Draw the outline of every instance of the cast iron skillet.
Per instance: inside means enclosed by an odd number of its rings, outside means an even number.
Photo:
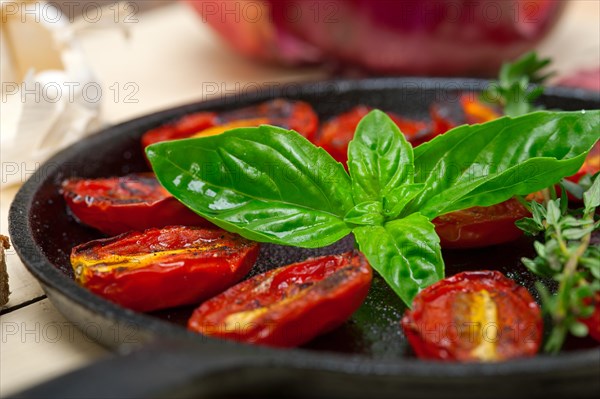
[[[333,81],[287,86],[189,105],[146,116],[106,129],[59,153],[43,165],[24,185],[17,195],[10,211],[10,232],[15,249],[27,267],[40,282],[48,297],[61,312],[94,339],[125,354],[101,362],[22,393],[18,397],[158,397],[164,395],[186,397],[265,397],[269,396],[362,398],[369,397],[501,397],[526,395],[531,398],[549,395],[589,396],[600,391],[600,350],[590,342],[581,340],[557,357],[541,356],[495,364],[449,364],[421,361],[413,356],[397,324],[404,307],[380,278],[375,279],[367,301],[344,326],[298,349],[276,350],[210,339],[188,332],[183,326],[193,307],[143,314],[124,309],[88,292],[73,281],[68,258],[72,246],[101,236],[97,232],[77,224],[67,212],[58,188],[61,181],[70,176],[91,177],[118,175],[148,170],[139,141],[143,132],[191,112],[232,109],[277,97],[305,100],[312,103],[322,120],[361,103],[415,118],[428,118],[428,106],[435,102],[456,104],[460,93],[481,91],[486,82],[468,79],[435,79],[385,78],[379,79]],[[498,269],[531,289],[534,279],[519,263],[520,256],[532,256],[530,240],[524,239],[511,244],[473,251],[444,252],[448,276],[462,270]],[[347,238],[328,248],[309,250],[264,244],[254,273],[319,254],[342,252],[352,247],[352,240]],[[548,108],[571,110],[600,108],[600,96],[595,93],[555,88],[547,90],[541,101]]]

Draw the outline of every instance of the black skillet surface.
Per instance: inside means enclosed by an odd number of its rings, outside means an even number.
[[[275,90],[256,92],[181,107],[150,115],[109,128],[61,152],[48,161],[25,184],[17,195],[10,211],[10,232],[15,249],[27,267],[40,282],[48,297],[61,312],[98,342],[124,352],[134,349],[132,353],[102,362],[23,393],[23,397],[117,397],[194,396],[226,398],[279,396],[302,397],[501,397],[525,395],[530,398],[550,395],[595,396],[600,390],[600,350],[588,341],[571,342],[572,349],[556,357],[541,356],[495,364],[448,364],[420,361],[412,355],[397,322],[405,308],[380,278],[375,278],[367,301],[344,326],[295,350],[277,350],[250,346],[201,337],[185,330],[184,325],[193,307],[143,314],[124,309],[88,292],[73,281],[68,256],[73,246],[102,236],[98,232],[75,223],[57,189],[61,181],[70,176],[93,177],[120,175],[147,170],[139,139],[143,132],[188,113],[197,111],[234,109],[276,97],[306,100],[314,106],[322,120],[362,103],[410,117],[426,119],[431,103],[457,104],[459,93],[480,91],[486,82],[467,79],[432,79],[386,78],[353,81],[349,80],[283,86]],[[497,269],[533,290],[534,277],[526,272],[519,262],[520,256],[532,256],[531,241],[524,239],[511,244],[472,251],[445,251],[447,276],[462,270]],[[341,252],[353,247],[349,237],[330,247],[312,251],[264,244],[255,273],[318,254]],[[541,101],[548,108],[571,110],[600,108],[600,96],[594,93],[556,88],[547,90]]]

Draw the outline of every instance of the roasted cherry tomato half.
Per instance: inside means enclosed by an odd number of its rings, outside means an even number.
[[[215,226],[183,205],[161,186],[155,176],[149,172],[145,174],[133,174],[122,177],[114,177],[94,179],[83,179],[77,178],[65,180],[62,185],[62,193],[71,212],[83,223],[99,230],[108,235],[115,235],[134,230],[142,230],[153,227],[162,227],[170,225],[188,225],[204,227],[213,227]]]
[[[331,330],[344,323],[361,304],[367,295],[372,277],[372,271],[364,256],[357,252],[349,252],[344,254],[319,257],[272,270],[240,283],[206,302],[195,310],[187,325],[189,329],[204,335],[278,347],[291,347],[300,345],[323,333]]]
[[[464,95],[460,97],[460,103],[467,123],[471,124],[484,123],[499,118],[501,115],[493,106],[483,103],[477,99],[473,98],[472,95]]]
[[[142,147],[144,148],[154,143],[171,140],[181,139],[189,137],[196,133],[220,124],[217,114],[213,112],[200,112],[188,115],[187,115],[173,123],[160,126],[145,133],[141,139]]]
[[[144,148],[149,145],[157,142],[185,138],[193,136],[213,135],[237,127],[251,127],[263,124],[270,124],[294,130],[311,140],[314,138],[318,125],[318,116],[310,104],[300,101],[292,101],[281,99],[277,99],[254,106],[247,107],[236,110],[222,112],[218,114],[211,112],[201,112],[188,115],[171,124],[165,125],[149,131],[142,136],[142,144]]]
[[[76,280],[91,291],[113,302],[137,311],[149,311],[197,303],[218,294],[243,278],[255,263],[259,252],[259,244],[222,230],[179,226],[172,226],[159,229],[149,229],[143,232],[132,232],[111,238],[96,240],[77,246],[71,252],[71,262]]]
[[[324,123],[316,139],[315,144],[323,148],[335,159],[345,165],[347,161],[347,152],[349,142],[353,139],[356,128],[361,119],[371,111],[371,108],[363,105],[359,105],[346,112],[335,117]],[[428,131],[428,124],[425,122],[406,119],[387,111],[388,116],[392,119],[410,142],[412,137],[419,137]]]
[[[416,355],[421,358],[449,361],[499,361],[522,356],[532,356],[537,353],[542,339],[542,321],[540,309],[527,290],[497,271],[473,271],[463,272],[435,283],[418,294],[413,301],[412,310],[407,310],[401,322],[404,331]]]
[[[514,224],[517,220],[530,216],[526,208],[515,199],[511,199],[502,203],[487,207],[474,207],[440,216],[434,219],[433,222],[443,248],[475,248],[506,243],[521,237],[524,233]]]

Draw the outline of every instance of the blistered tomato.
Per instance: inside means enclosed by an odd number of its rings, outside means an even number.
[[[318,127],[318,116],[310,104],[300,101],[295,101],[280,99],[274,99],[260,104],[231,111],[224,111],[219,113],[209,112],[200,112],[188,115],[170,124],[164,125],[149,131],[142,136],[142,144],[144,148],[153,143],[196,136],[214,135],[236,127],[254,127],[263,124],[269,124],[293,130],[312,140]]]
[[[401,324],[408,340],[416,354],[419,358],[449,361],[500,361],[518,357],[535,355],[538,351],[542,338],[542,321],[540,309],[527,290],[497,271],[478,271],[474,272],[463,272],[435,283],[418,294],[413,301],[412,310],[408,310],[402,319]]]
[[[149,311],[197,303],[221,292],[242,279],[249,271],[258,257],[259,245],[236,235],[217,229],[206,229],[178,226],[173,226],[160,229],[150,229],[143,232],[132,232],[111,238],[96,240],[74,247],[70,257],[76,281],[93,292],[113,302],[137,311]]]
[[[188,225],[204,227],[214,227],[213,225],[183,205],[161,186],[154,175],[150,173],[144,174],[133,174],[121,177],[115,177],[92,179],[73,178],[64,181],[61,189],[66,202],[72,213],[83,223],[99,230],[108,235],[115,235],[134,230],[142,230],[153,227],[162,227],[170,225]]]
[[[325,332],[332,330],[346,321],[365,299],[371,283],[372,271],[365,258],[359,252],[349,252],[344,254],[319,257],[272,270],[245,281],[231,288],[201,305],[193,314],[188,323],[189,330],[210,336],[278,347],[291,347],[300,345]]]
[[[515,199],[512,199],[495,205],[486,207],[474,207],[446,214],[435,218],[433,222],[443,248],[473,248],[482,247],[510,242],[522,236],[523,232],[515,225],[516,221],[530,215],[526,208]]]

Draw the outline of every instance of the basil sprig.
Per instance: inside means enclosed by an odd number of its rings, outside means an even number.
[[[542,85],[547,78],[551,77],[555,73],[541,73],[552,61],[548,58],[539,58],[535,52],[529,52],[513,62],[504,63],[501,68],[496,82],[494,82],[483,92],[481,97],[484,102],[496,103],[502,106],[505,115],[512,116],[517,116],[532,112],[537,109],[534,102],[544,92],[544,86]]]
[[[360,249],[372,265],[409,307],[418,292],[444,277],[444,266],[438,237],[430,220],[439,215],[470,207],[496,204],[516,195],[522,195],[542,189],[577,171],[600,134],[600,111],[583,112],[538,112],[515,118],[506,117],[480,125],[458,127],[414,149],[386,114],[376,109],[362,119],[349,146],[348,172],[328,154],[295,132],[272,126],[236,129],[214,136],[157,143],[145,150],[160,183],[185,205],[220,227],[256,241],[311,248],[329,245],[352,232]]]

